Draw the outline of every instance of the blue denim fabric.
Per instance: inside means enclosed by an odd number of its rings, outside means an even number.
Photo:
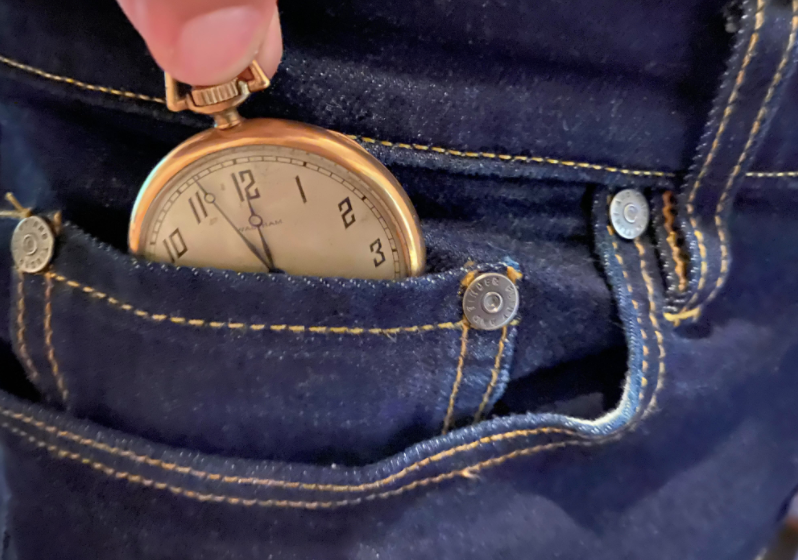
[[[66,0],[58,10],[39,0],[28,3],[0,2],[0,185],[40,213],[61,210],[66,218],[52,266],[45,274],[20,275],[6,250],[0,250],[0,304],[10,327],[0,335],[5,558],[556,558],[753,559],[770,539],[798,482],[798,220],[795,49],[798,5],[758,0],[725,6],[713,1],[633,4],[610,0],[574,3],[368,2],[281,4],[288,51],[273,90],[247,105],[250,115],[292,117],[350,133],[387,164],[405,186],[421,217],[429,252],[428,272],[420,278],[389,282],[232,273],[148,264],[125,254],[126,219],[141,180],[165,152],[205,124],[199,117],[169,114],[160,102],[162,78],[113,3]],[[516,276],[522,304],[516,323],[498,332],[477,331],[462,321],[462,285],[481,270]],[[619,188],[638,188],[652,204],[652,226],[636,241],[621,240],[609,226],[608,201]],[[8,246],[16,218],[0,217],[0,249]]]

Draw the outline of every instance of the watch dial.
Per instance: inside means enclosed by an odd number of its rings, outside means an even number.
[[[253,145],[225,149],[191,163],[166,184],[145,214],[140,250],[148,259],[182,265],[249,271],[277,270],[293,274],[378,279],[396,279],[407,275],[407,266],[395,221],[381,199],[368,184],[340,165],[310,152],[280,146]]]

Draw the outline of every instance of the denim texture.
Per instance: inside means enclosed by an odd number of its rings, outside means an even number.
[[[0,334],[0,401],[6,558],[637,558],[754,559],[772,536],[798,483],[798,224],[794,209],[798,199],[798,99],[793,69],[798,6],[782,1],[649,3],[591,2],[281,3],[287,56],[271,90],[246,104],[248,115],[295,118],[351,134],[394,171],[418,209],[430,255],[425,276],[394,282],[233,273],[149,264],[125,254],[126,219],[140,183],[160,156],[208,123],[191,115],[170,115],[161,104],[161,76],[113,2],[65,1],[58,11],[43,1],[0,4],[0,185],[39,212],[62,211],[66,219],[52,266],[45,274],[19,275],[7,250],[0,250],[0,307],[7,315],[8,329]],[[510,272],[517,280],[521,306],[516,322],[503,331],[476,331],[462,322],[463,285],[479,271]],[[609,226],[608,201],[620,188],[638,188],[652,205],[652,226],[636,241],[621,240]],[[7,247],[17,218],[0,217],[0,248]]]

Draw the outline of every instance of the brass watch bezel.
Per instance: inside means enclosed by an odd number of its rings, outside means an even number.
[[[187,166],[200,159],[225,149],[256,145],[273,145],[303,150],[329,160],[345,168],[367,183],[389,211],[398,231],[398,241],[404,254],[408,276],[418,276],[423,273],[425,265],[425,247],[418,217],[404,190],[388,169],[358,144],[343,135],[304,123],[274,119],[250,119],[229,128],[215,128],[200,132],[178,146],[162,159],[145,180],[134,204],[128,235],[129,248],[133,254],[142,255],[145,242],[142,237],[149,210],[170,180]]]

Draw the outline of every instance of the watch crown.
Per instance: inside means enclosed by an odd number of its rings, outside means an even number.
[[[165,74],[166,104],[171,111],[180,111],[188,109],[196,113],[213,116],[216,122],[217,127],[228,128],[241,122],[241,118],[234,109],[246,100],[250,93],[265,89],[270,85],[270,81],[263,72],[257,62],[253,61],[236,79],[219,85],[192,87],[189,92],[181,93],[181,86],[170,74]]]
[[[219,103],[235,98],[241,94],[239,87],[239,82],[237,79],[224,84],[206,87],[196,87],[192,89],[190,94],[195,106],[202,107]]]

